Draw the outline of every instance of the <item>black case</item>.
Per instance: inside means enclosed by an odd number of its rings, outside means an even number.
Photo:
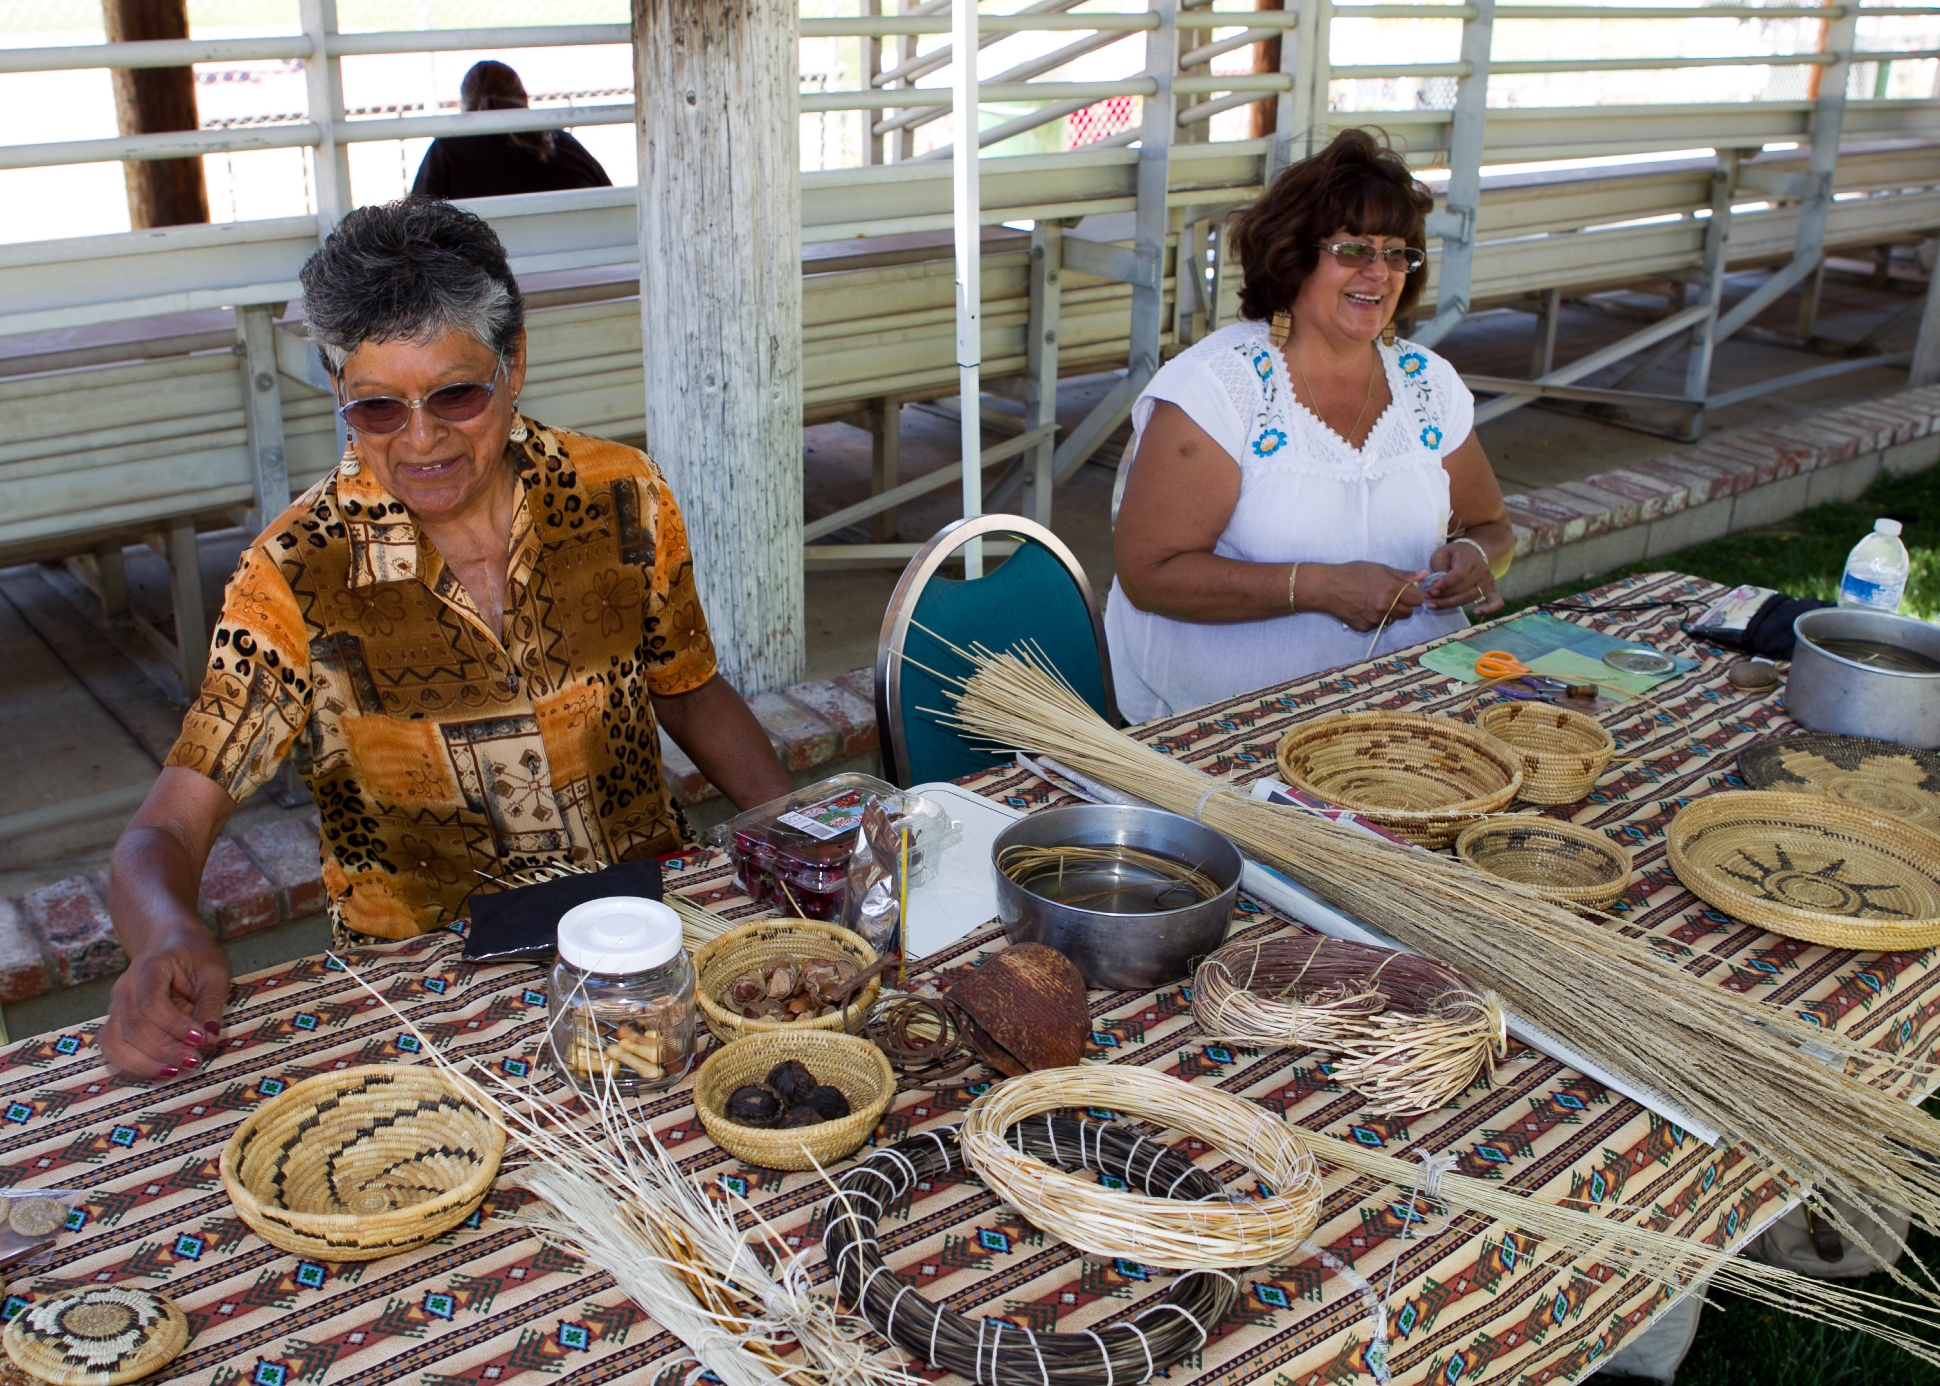
[[[468,960],[496,962],[528,961],[549,962],[556,952],[558,922],[565,912],[580,904],[610,896],[632,896],[659,900],[664,895],[660,863],[652,858],[621,863],[595,872],[569,874],[557,879],[504,891],[474,895],[470,902],[471,923],[462,955]]]

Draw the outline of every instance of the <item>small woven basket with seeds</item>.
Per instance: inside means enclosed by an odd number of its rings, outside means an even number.
[[[1277,758],[1282,777],[1291,785],[1354,812],[1371,823],[1429,848],[1447,847],[1466,824],[1506,808],[1523,787],[1522,757],[1516,749],[1454,718],[1398,711],[1327,714],[1292,728],[1279,743]]]
[[[743,1161],[763,1168],[787,1171],[808,1170],[843,1159],[862,1145],[874,1132],[896,1091],[896,1076],[887,1057],[870,1041],[825,1029],[767,1031],[746,1036],[716,1050],[704,1062],[695,1081],[693,1097],[704,1127],[715,1144]],[[788,1059],[803,1065],[819,1083],[839,1089],[847,1102],[848,1114],[812,1125],[763,1128],[730,1120],[727,1110],[729,1096],[745,1085],[757,1083]]]
[[[221,1155],[220,1173],[237,1213],[261,1238],[286,1252],[334,1262],[371,1260],[421,1245],[456,1227],[481,1205],[497,1173],[507,1139],[502,1128],[437,1068],[368,1064],[322,1074],[297,1083],[253,1112],[230,1138]]]
[[[1331,1077],[1367,1098],[1372,1111],[1384,1115],[1412,1115],[1435,1110],[1461,1094],[1506,1052],[1506,1018],[1499,1001],[1441,964],[1419,956],[1357,943],[1302,934],[1251,943],[1232,943],[1209,956],[1194,973],[1193,1016],[1206,1035],[1244,1045],[1278,1045],[1331,1051],[1342,1056]]]
[[[752,1034],[820,1030],[857,1034],[881,991],[880,977],[872,975],[832,1010],[815,1003],[791,1013],[788,1006],[798,1001],[819,1002],[823,996],[840,997],[842,988],[877,964],[877,954],[869,944],[847,928],[804,918],[755,920],[731,929],[693,953],[697,998],[705,1023],[716,1038],[726,1043]]]
[[[1456,855],[1479,871],[1527,887],[1543,897],[1570,906],[1600,909],[1616,901],[1628,886],[1635,868],[1628,852],[1601,832],[1570,823],[1537,816],[1505,815],[1478,822],[1463,830],[1455,844]]]

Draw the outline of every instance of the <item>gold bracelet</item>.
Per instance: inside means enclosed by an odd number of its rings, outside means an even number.
[[[1295,591],[1299,562],[1294,562],[1290,568],[1288,588],[1288,601],[1289,611],[1298,612]]]

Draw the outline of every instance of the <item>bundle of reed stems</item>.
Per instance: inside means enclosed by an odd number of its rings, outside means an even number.
[[[1461,1094],[1507,1050],[1507,1020],[1499,1001],[1433,960],[1362,944],[1307,935],[1228,945],[1209,956],[1194,973],[1192,1006],[1195,1019],[1207,1036],[1246,1045],[1282,1045],[1331,1051],[1342,1058],[1330,1076],[1368,1099],[1371,1110],[1380,1115],[1417,1115],[1438,1109]]]
[[[792,1249],[747,1200],[724,1190],[717,1199],[680,1168],[610,1081],[588,1099],[593,1119],[534,1084],[516,1086],[475,1057],[453,1061],[350,967],[346,970],[417,1037],[427,1060],[439,1066],[461,1092],[508,1132],[509,1150],[523,1160],[500,1177],[537,1195],[538,1203],[520,1212],[518,1220],[607,1272],[626,1295],[685,1344],[695,1361],[730,1386],[926,1386],[922,1380],[882,1360],[863,1337],[867,1320],[841,1312],[831,1298],[814,1292],[805,1250]]]
[[[1097,1256],[1119,1256],[1156,1265],[1244,1266],[1235,1230],[1244,1227],[1252,1245],[1270,1245],[1269,1263],[1291,1263],[1318,1251],[1307,1238],[1315,1219],[1299,1228],[1275,1216],[1292,1179],[1299,1198],[1326,1196],[1361,1178],[1409,1191],[1409,1226],[1432,1215],[1419,1204],[1441,1205],[1450,1221],[1504,1224],[1545,1245],[1546,1252],[1527,1266],[1603,1265],[1683,1292],[1707,1278],[1737,1294],[1847,1330],[1863,1331],[1939,1365],[1940,1348],[1898,1324],[1934,1328],[1940,1317],[1918,1306],[1738,1257],[1702,1242],[1651,1229],[1648,1209],[1605,1203],[1572,1207],[1533,1199],[1507,1184],[1452,1173],[1453,1158],[1425,1158],[1417,1165],[1348,1140],[1320,1139],[1310,1144],[1273,1112],[1229,1093],[1128,1064],[1037,1071],[1002,1083],[972,1102],[957,1137],[967,1165],[1034,1224]],[[1106,1189],[1043,1163],[1006,1133],[1048,1111],[1071,1109],[1109,1110],[1188,1135],[1235,1159],[1276,1192],[1251,1200],[1233,1195],[1187,1203]],[[1317,1162],[1336,1168],[1330,1179],[1317,1178]],[[1141,1137],[1156,1150],[1168,1149],[1158,1138]]]
[[[1213,826],[1255,859],[1288,873],[1334,906],[1499,994],[1508,1009],[1641,1088],[1658,1092],[1749,1151],[1789,1189],[1803,1193],[1854,1244],[1887,1261],[1907,1247],[1880,1245],[1881,1231],[1843,1218],[1819,1192],[1860,1205],[1882,1219],[1901,1208],[1928,1232],[1940,1229],[1940,1125],[1893,1092],[1931,1086],[1935,1064],[1872,1048],[1692,974],[1652,947],[1446,857],[1391,843],[1299,809],[1267,804],[1108,727],[1037,652],[960,650],[974,671],[952,691],[955,727],[1001,748],[1046,754],[1088,776]],[[1903,1285],[1940,1303],[1932,1274],[1913,1260],[1922,1284],[1895,1270]]]

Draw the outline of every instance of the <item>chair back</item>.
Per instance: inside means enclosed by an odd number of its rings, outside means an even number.
[[[994,514],[955,522],[941,530],[910,560],[890,600],[880,638],[876,671],[876,699],[885,777],[899,785],[956,779],[1002,762],[1007,756],[973,744],[937,719],[953,706],[938,675],[961,679],[971,670],[952,649],[981,644],[998,652],[1020,644],[1033,645],[1099,714],[1115,724],[1118,719],[1102,622],[1088,579],[1070,549],[1047,528],[1017,515]],[[940,568],[970,539],[995,535],[1017,537],[1017,549],[979,579],[942,578]]]

